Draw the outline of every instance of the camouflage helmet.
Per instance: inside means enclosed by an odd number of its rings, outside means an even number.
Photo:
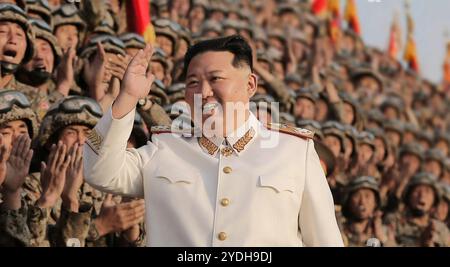
[[[372,109],[366,113],[367,119],[373,121],[379,125],[379,126],[383,126],[383,124],[384,120],[385,120],[383,115],[379,109]]]
[[[119,36],[119,37],[122,41],[124,44],[126,49],[129,48],[145,49],[146,43],[144,39],[141,35],[131,32],[126,32]]]
[[[377,208],[381,208],[381,198],[379,190],[379,186],[375,178],[371,176],[361,176],[356,178],[347,184],[343,197],[342,201],[343,205],[342,211],[344,216],[348,218],[351,217],[349,203],[350,198],[353,193],[360,189],[369,189],[373,191],[376,199]]]
[[[280,112],[279,115],[279,119],[280,123],[292,126],[295,126],[295,118],[291,113],[285,112]]]
[[[42,39],[46,41],[51,45],[54,55],[55,60],[54,65],[55,69],[59,63],[62,56],[62,52],[61,49],[58,44],[56,38],[53,34],[50,27],[45,21],[41,20],[35,20],[33,19],[29,21],[35,33],[35,38],[38,39]]]
[[[402,198],[403,202],[407,205],[409,205],[409,201],[410,195],[413,189],[418,185],[426,185],[430,186],[433,190],[435,195],[434,204],[436,206],[439,201],[440,197],[439,190],[437,186],[437,179],[433,174],[425,172],[421,172],[413,176],[406,186],[403,193]]]
[[[66,126],[76,124],[84,125],[90,128],[93,128],[102,115],[102,110],[99,104],[95,100],[88,97],[76,96],[69,96],[57,102],[50,107],[42,121],[38,138],[38,141],[41,146],[45,146],[50,140]]]
[[[88,58],[92,55],[96,53],[97,49],[97,43],[99,42],[103,45],[105,52],[113,53],[116,54],[120,54],[125,57],[125,44],[118,38],[112,35],[102,34],[99,35],[97,35],[90,39],[87,45],[83,50],[81,53],[80,57],[84,58]]]
[[[424,156],[424,160],[427,161],[433,160],[438,162],[440,164],[442,171],[445,167],[445,160],[446,160],[445,156],[442,152],[441,150],[437,149],[429,149],[431,150],[427,150]]]
[[[403,130],[404,132],[403,124],[401,121],[397,120],[389,120],[385,122],[383,126],[385,131],[391,130],[389,131],[394,131],[400,134],[400,136],[403,136]]]
[[[328,121],[323,124],[322,125],[322,132],[325,138],[328,135],[332,135],[336,136],[339,140],[341,145],[341,152],[344,153],[345,151],[344,131],[343,125],[340,123],[336,121]]]
[[[319,141],[315,141],[314,143],[314,147],[319,157],[320,161],[324,163],[326,165],[325,176],[329,176],[333,174],[335,167],[336,163],[336,159],[331,150],[323,143]]]
[[[173,69],[173,62],[170,60],[168,58],[166,54],[161,48],[157,47],[154,49],[154,53],[152,56],[151,61],[160,62],[163,66],[165,68],[165,72],[167,73],[171,73]]]
[[[167,90],[167,94],[169,98],[170,102],[170,103],[174,103],[180,100],[184,100],[185,98],[185,87],[186,87],[185,83],[179,82],[180,83],[175,83],[168,87]]]
[[[74,4],[63,4],[57,9],[52,12],[53,19],[54,25],[54,31],[56,31],[57,27],[65,25],[73,25],[77,27],[79,33],[83,32],[84,31],[86,27],[86,23],[84,22],[79,14],[79,11]]]
[[[296,94],[295,99],[302,98],[306,98],[310,100],[314,103],[319,99],[319,96],[317,92],[311,88],[306,88],[306,87],[304,88],[299,89],[301,90],[296,91]]]
[[[212,20],[205,20],[201,26],[201,33],[204,34],[208,31],[212,31],[215,32],[220,35],[222,34],[222,25],[216,21]]]
[[[441,191],[442,199],[443,199],[449,203],[450,203],[450,185],[446,184],[441,184],[440,187],[441,187]]]
[[[149,94],[155,101],[155,102],[161,106],[164,106],[170,103],[169,97],[167,95],[165,91],[166,91],[166,88],[162,81],[155,79],[151,87]]]
[[[16,90],[10,90],[6,89],[0,91],[0,126],[11,121],[20,120],[24,120],[27,125],[29,134],[32,139],[37,136],[38,131],[38,127],[37,116],[31,108],[31,104],[25,95],[20,92]]]
[[[53,27],[51,9],[49,4],[47,0],[26,0],[27,13],[35,13],[43,20]]]
[[[28,21],[28,17],[24,11],[16,5],[0,3],[0,21],[11,21],[16,23],[20,25],[24,31],[26,35],[26,40],[27,44],[26,49],[24,56],[22,60],[22,64],[26,63],[32,59],[34,55],[34,33],[31,26]]]
[[[362,145],[363,144],[369,145],[374,150],[375,150],[375,146],[374,142],[375,136],[370,132],[366,131],[362,131],[358,133],[357,138],[358,144]]]
[[[380,91],[383,92],[384,88],[384,81],[382,77],[376,72],[370,69],[363,67],[356,67],[358,68],[354,68],[351,72],[351,79],[354,83],[365,77],[370,77],[376,80],[377,82],[380,86]]]
[[[367,130],[372,133],[374,136],[376,140],[377,138],[381,139],[385,147],[385,152],[383,158],[384,161],[388,156],[389,154],[388,150],[389,144],[387,139],[385,135],[384,136],[384,131],[380,128],[372,128]]]
[[[250,100],[253,104],[255,108],[260,109],[264,109],[268,111],[271,115],[272,121],[274,123],[278,123],[279,121],[279,109],[277,105],[273,105],[272,103],[276,103],[275,99],[270,95],[268,94],[255,94]]]
[[[419,144],[415,143],[409,143],[401,146],[399,153],[399,157],[401,158],[404,154],[411,154],[416,155],[422,162],[423,158],[423,155],[424,151],[422,147]]]

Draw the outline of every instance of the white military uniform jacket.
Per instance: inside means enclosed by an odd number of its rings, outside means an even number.
[[[132,129],[135,111],[131,112],[121,119],[114,119],[110,108],[92,131],[84,148],[84,171],[86,181],[96,188],[108,192],[145,198],[146,208],[147,246],[344,246],[335,217],[333,199],[312,140],[270,130],[262,125],[252,113],[246,124],[236,131],[236,135],[224,142],[224,138],[186,137],[168,132],[156,131],[147,145],[138,149],[125,149]],[[267,139],[279,137],[277,146],[267,147]]]

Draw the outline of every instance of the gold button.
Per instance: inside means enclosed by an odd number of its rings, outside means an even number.
[[[228,166],[227,166],[223,168],[223,172],[227,174],[231,173],[232,172],[232,168]]]
[[[223,241],[226,240],[227,236],[228,235],[224,232],[220,232],[218,235],[219,240]]]
[[[221,201],[221,205],[225,207],[226,206],[228,206],[230,202],[229,199],[225,198],[224,197]]]

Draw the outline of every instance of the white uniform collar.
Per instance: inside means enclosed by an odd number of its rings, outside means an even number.
[[[234,153],[238,155],[244,151],[250,144],[254,140],[258,133],[260,127],[260,123],[254,115],[250,112],[249,117],[245,123],[236,130],[230,134],[225,138],[221,136],[216,136],[209,138],[203,136],[198,139],[198,142],[203,151],[214,157],[215,157],[220,150],[223,156],[229,156]]]

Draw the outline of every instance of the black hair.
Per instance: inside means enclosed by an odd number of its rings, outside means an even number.
[[[185,79],[186,77],[188,67],[192,59],[199,54],[210,51],[217,51],[215,52],[226,51],[231,52],[234,56],[233,60],[232,65],[237,68],[242,67],[242,63],[250,67],[250,68],[253,73],[253,66],[252,49],[242,36],[238,35],[232,35],[230,36],[206,40],[198,43],[190,47],[186,53],[184,60],[184,64],[182,76],[182,79]]]

